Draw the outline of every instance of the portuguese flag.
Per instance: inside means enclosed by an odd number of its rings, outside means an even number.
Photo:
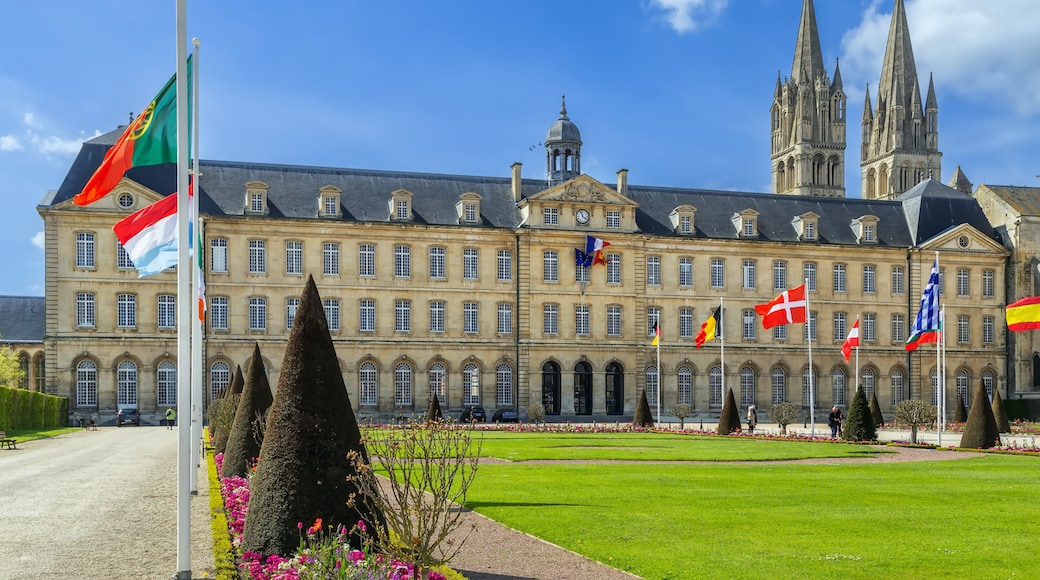
[[[74,203],[81,206],[89,205],[110,193],[128,170],[134,167],[177,162],[176,83],[175,74],[146,108],[126,129],[119,139],[107,152],[98,168],[88,181],[83,190],[73,198]],[[188,93],[191,94],[192,80],[191,76],[192,64],[189,56],[188,68]],[[189,100],[189,119],[191,114],[191,105]]]

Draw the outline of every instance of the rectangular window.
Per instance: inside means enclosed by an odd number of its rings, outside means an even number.
[[[846,292],[846,264],[835,264],[833,268],[833,286],[834,292]]]
[[[806,221],[804,227],[804,238],[807,240],[816,240],[816,223],[813,221]]]
[[[903,343],[906,339],[905,331],[906,331],[905,319],[903,315],[899,314],[893,314],[891,320],[892,343]]]
[[[995,344],[995,318],[992,316],[982,316],[983,328],[983,344],[987,345],[991,345]]]
[[[79,268],[95,268],[95,238],[93,233],[82,232],[76,234],[76,266]]]
[[[905,293],[905,272],[903,266],[893,266],[891,272],[892,276],[891,277],[892,282],[891,286],[893,295],[901,295]]]
[[[875,343],[877,340],[877,317],[875,313],[864,313],[862,320],[862,341],[869,343]]]
[[[366,332],[374,332],[376,329],[376,321],[375,304],[374,300],[365,299],[359,302],[359,331]]]
[[[559,225],[559,208],[544,207],[543,210],[543,223],[546,225]]]
[[[584,266],[580,265],[576,265],[575,272],[575,282],[582,283],[589,283],[589,267]]]
[[[158,328],[166,328],[164,329],[174,328],[176,324],[175,308],[176,298],[174,295],[159,295],[157,298],[157,324]]]
[[[215,238],[210,240],[210,272],[228,272],[228,241],[225,239]]]
[[[504,335],[512,334],[513,322],[513,311],[512,304],[508,303],[499,303],[497,310],[497,334]]]
[[[660,307],[649,307],[647,310],[647,336],[655,336],[655,327],[661,323],[660,311]]]
[[[774,340],[787,340],[788,336],[788,325],[783,324],[773,327],[773,336]]]
[[[478,280],[478,250],[475,248],[465,248],[463,251],[463,279],[470,280]]]
[[[287,331],[291,330],[293,324],[297,313],[300,301],[300,298],[289,298],[286,303],[286,329]]]
[[[303,243],[300,241],[288,241],[286,244],[286,274],[293,275],[298,275],[302,274],[303,266],[302,267],[303,257]]]
[[[479,331],[478,304],[474,302],[467,302],[463,304],[464,320],[464,333],[469,334],[477,334]]]
[[[429,275],[431,279],[446,279],[446,251],[444,247],[429,247]]]
[[[261,297],[251,297],[249,300],[249,330],[256,331],[266,330],[267,326],[266,320],[267,318],[266,303],[266,299]]]
[[[693,309],[688,307],[680,308],[679,316],[680,326],[680,338],[692,338],[694,335],[693,331],[694,327]]]
[[[339,243],[327,242],[323,244],[323,274],[327,276],[339,276],[340,270]]]
[[[843,312],[835,312],[833,315],[833,340],[837,342],[843,342],[847,337],[847,315]]]
[[[133,269],[134,265],[128,254],[122,244],[117,241],[117,269]]]
[[[647,285],[652,286],[660,286],[661,282],[661,264],[659,256],[647,256],[646,261],[646,265]]]
[[[543,304],[543,334],[550,335],[554,335],[558,334],[558,306],[555,304]]]
[[[803,264],[803,278],[805,281],[807,291],[814,292],[817,290],[817,268],[815,263],[811,262],[807,262]]]
[[[779,291],[787,289],[787,263],[784,261],[776,261],[773,265],[773,289]]]
[[[261,274],[266,273],[266,244],[264,240],[249,240],[249,274]]]
[[[754,340],[756,337],[756,314],[754,310],[746,309],[742,311],[742,338],[745,340]]]
[[[606,227],[612,229],[616,229],[621,227],[621,213],[618,211],[609,211],[609,209],[606,213]]]
[[[679,287],[685,288],[689,288],[693,286],[693,258],[679,258]]]
[[[688,234],[692,233],[692,221],[691,217],[687,215],[680,216],[680,234]]]
[[[76,322],[78,327],[94,327],[96,323],[95,320],[95,298],[94,294],[86,293],[77,293],[76,311],[77,315]]]
[[[743,266],[742,270],[743,274],[743,289],[752,289],[756,288],[756,262],[753,260],[743,260]]]
[[[250,211],[255,213],[258,212],[263,212],[264,208],[264,197],[262,193],[250,193]]]
[[[558,252],[549,250],[543,252],[543,282],[558,282]]]
[[[957,318],[957,340],[959,344],[967,344],[970,340],[970,324],[969,317],[964,315],[959,315]]]
[[[808,340],[817,341],[817,330],[816,326],[817,316],[817,312],[810,312],[807,317],[807,321],[804,325],[804,334],[803,338],[808,341]]]
[[[359,270],[359,276],[364,277],[375,277],[375,249],[374,245],[368,244],[361,244],[359,247],[359,262],[358,266]]]
[[[445,302],[441,301],[432,301],[429,305],[429,324],[431,333],[445,333]]]
[[[863,227],[863,233],[864,241],[868,243],[873,243],[875,240],[875,226],[873,225],[865,224]]]
[[[118,318],[118,327],[125,328],[131,328],[136,327],[136,296],[132,294],[120,294],[117,296]]]
[[[749,218],[745,218],[742,220],[743,226],[743,237],[751,237],[755,235],[755,221]]]
[[[410,278],[411,274],[410,253],[410,247],[405,245],[398,245],[394,247],[394,258],[395,278]]]
[[[477,223],[477,208],[476,204],[470,203],[464,204],[464,219],[466,223]]]
[[[611,305],[607,307],[607,336],[621,336],[621,327],[622,311],[621,306],[615,305]]]
[[[338,213],[338,204],[336,196],[324,196],[322,202],[323,200],[323,212],[325,216],[336,216]]]
[[[338,332],[340,329],[340,303],[338,299],[327,299],[323,301],[323,307],[327,322],[327,326],[331,332]]]
[[[210,323],[210,328],[214,330],[229,330],[229,302],[227,297],[221,296],[216,296],[209,299],[207,317]]]
[[[588,305],[575,305],[575,334],[579,336],[586,336],[590,334],[589,323],[590,312]]]
[[[608,254],[606,268],[607,266],[607,283],[610,284],[617,285],[621,284],[621,254]]]
[[[720,289],[725,287],[725,263],[723,259],[712,258],[710,264],[711,287]]]
[[[984,298],[993,298],[995,294],[994,270],[984,270],[982,274],[982,292]]]
[[[945,295],[945,268],[939,268],[938,276],[939,280],[939,291],[940,295]]]
[[[863,292],[867,294],[872,294],[876,293],[876,267],[873,265],[863,265]]]
[[[957,293],[958,297],[969,297],[970,293],[970,285],[969,270],[967,269],[961,268],[957,270]]]
[[[508,250],[499,250],[497,253],[497,281],[511,281],[513,268],[512,261],[512,252]]]
[[[397,300],[395,303],[395,332],[402,333],[406,333],[411,332],[411,303],[407,300]]]
[[[513,404],[513,376],[512,369],[507,365],[503,364],[498,367],[496,374],[496,392],[497,404],[500,406],[509,406]]]
[[[407,200],[397,200],[395,203],[395,215],[396,219],[401,220],[407,220],[409,217],[409,213],[408,208],[409,204]]]

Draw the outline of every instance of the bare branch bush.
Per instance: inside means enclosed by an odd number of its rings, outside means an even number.
[[[895,417],[897,422],[910,426],[911,436],[910,441],[913,445],[917,443],[917,436],[919,427],[930,424],[936,417],[935,407],[923,401],[915,399],[910,399],[899,402],[895,411]]]
[[[769,417],[771,421],[778,423],[780,429],[780,433],[786,435],[788,425],[798,420],[799,408],[795,403],[787,402],[773,404],[769,411]]]
[[[543,422],[546,414],[544,404],[540,402],[535,402],[528,406],[527,413],[529,420],[536,422]]]
[[[390,556],[415,564],[420,571],[448,561],[457,554],[476,524],[462,537],[453,536],[453,532],[462,527],[463,505],[478,468],[482,439],[474,437],[475,431],[460,428],[451,422],[411,423],[401,428],[369,429],[362,436],[373,463],[379,466],[386,480],[373,476],[373,465],[366,464],[361,454],[353,451],[349,457],[357,474],[348,478],[355,481],[361,493],[351,500],[360,504],[359,510],[383,514],[385,520],[373,517],[377,547]]]
[[[691,410],[691,406],[687,404],[677,404],[671,408],[670,412],[674,416],[680,420],[680,430],[684,429],[684,419],[690,414]]]

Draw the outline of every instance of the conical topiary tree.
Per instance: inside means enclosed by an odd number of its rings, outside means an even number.
[[[989,400],[983,383],[976,393],[967,418],[959,447],[980,449],[991,448],[999,443],[999,433]]]
[[[374,520],[383,520],[380,512],[373,513],[372,503],[359,489],[357,477],[373,477],[371,473],[360,474],[352,459],[359,457],[367,466],[369,459],[345,385],[334,345],[327,324],[322,303],[313,278],[308,277],[288,340],[273,404],[270,409],[258,465],[251,478],[249,508],[245,519],[241,549],[264,555],[293,553],[300,545],[300,525],[308,527],[321,518],[323,528],[336,530],[340,525],[352,531],[360,520],[371,530],[376,528]],[[357,546],[362,538],[352,535],[351,540]]]
[[[871,441],[877,438],[876,431],[866,396],[862,388],[858,388],[850,405],[849,410],[842,433],[842,439],[849,441]]]
[[[953,422],[958,423],[965,423],[967,419],[967,410],[962,395],[958,393],[956,402],[956,406],[954,410]]]
[[[992,408],[997,428],[999,433],[1009,433],[1012,431],[1006,409],[1004,405],[998,389],[994,387],[994,392],[992,402]]]
[[[438,397],[432,394],[431,398],[426,416],[426,422],[438,422],[443,421],[443,417]]]
[[[258,343],[255,343],[253,354],[249,362],[243,389],[236,412],[235,419],[228,438],[220,477],[245,476],[254,460],[259,456],[263,434],[263,426],[256,423],[266,414],[273,401],[271,390]]]
[[[635,411],[633,422],[633,426],[638,427],[653,427],[655,422],[651,412],[646,393],[644,388],[642,392]]]
[[[215,453],[224,453],[231,428],[234,422],[234,418],[237,413],[237,407],[244,384],[243,376],[240,365],[236,365],[236,369],[231,382],[225,391],[225,395],[222,400],[219,420],[210,426],[213,430],[213,444]]]
[[[883,425],[884,423],[884,418],[877,398],[876,389],[872,391],[869,408],[875,429]]]
[[[741,421],[732,388],[729,388],[727,392],[721,412],[717,432],[720,435],[727,435],[735,432],[739,433],[741,430]]]

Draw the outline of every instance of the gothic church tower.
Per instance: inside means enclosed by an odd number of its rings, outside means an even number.
[[[844,174],[844,154],[846,146],[846,96],[843,91],[839,68],[836,64],[833,83],[828,77],[824,68],[814,8],[812,0],[804,0],[791,75],[784,83],[778,75],[771,112],[771,156],[773,192],[783,194],[829,197],[845,197]]]
[[[869,86],[866,93],[863,112],[861,154],[862,196],[866,199],[892,199],[926,179],[941,180],[941,153],[938,149],[937,103],[933,83],[930,76],[926,100],[922,102],[903,0],[896,0],[886,47],[875,110],[871,110]]]

